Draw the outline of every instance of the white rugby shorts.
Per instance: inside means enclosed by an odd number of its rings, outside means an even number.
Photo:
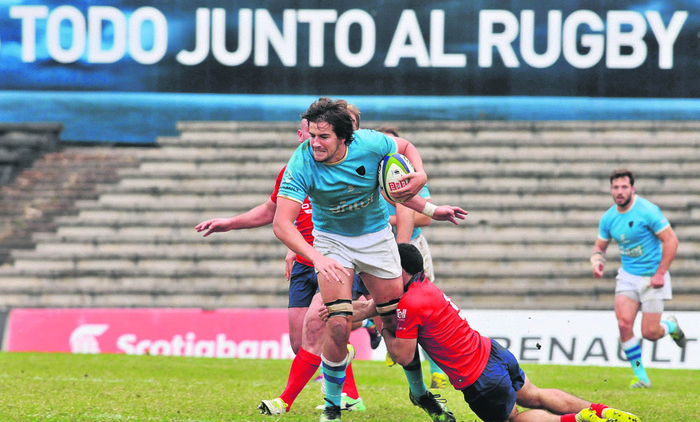
[[[314,248],[324,255],[337,261],[345,267],[354,269],[356,273],[366,273],[384,279],[393,279],[401,276],[402,272],[398,250],[391,226],[387,224],[386,228],[378,232],[351,237],[313,230],[314,242]]]
[[[661,312],[663,309],[663,301],[672,299],[672,294],[671,277],[668,271],[664,274],[665,282],[663,288],[657,289],[648,286],[651,280],[651,276],[638,276],[629,273],[620,268],[616,277],[616,283],[615,294],[622,294],[631,298],[641,303],[641,308],[643,312]]]

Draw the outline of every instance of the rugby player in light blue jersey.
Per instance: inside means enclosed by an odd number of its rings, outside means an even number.
[[[290,249],[313,263],[318,274],[319,286],[324,303],[329,310],[329,318],[326,324],[327,339],[323,347],[322,361],[326,391],[326,405],[320,421],[340,420],[340,398],[348,356],[347,343],[351,329],[352,315],[351,291],[354,272],[358,272],[376,303],[385,328],[395,330],[396,307],[403,290],[400,261],[397,245],[390,227],[387,206],[380,198],[377,170],[381,159],[392,152],[403,153],[412,163],[416,171],[407,175],[409,184],[391,194],[410,208],[423,213],[437,220],[449,221],[455,224],[467,214],[462,208],[446,205],[436,206],[416,195],[427,180],[420,157],[413,145],[401,138],[395,140],[378,132],[362,129],[354,131],[346,102],[323,97],[313,103],[302,117],[309,121],[310,138],[299,146],[289,161],[278,194],[278,205],[273,223],[274,234]],[[314,246],[309,245],[295,229],[294,222],[304,199],[308,195],[313,208]]]
[[[685,347],[686,339],[675,317],[661,320],[665,300],[672,298],[671,279],[668,271],[678,249],[678,239],[670,224],[657,206],[635,194],[634,174],[626,169],[614,170],[610,177],[611,193],[615,204],[604,213],[599,224],[599,232],[591,258],[594,278],[603,277],[606,250],[612,238],[616,241],[620,251],[622,267],[617,271],[614,306],[619,328],[621,345],[635,375],[630,388],[651,388],[651,382],[642,363],[640,344],[633,331],[634,322],[640,307],[642,312],[642,337],[650,341],[655,341],[669,334],[679,347]]]

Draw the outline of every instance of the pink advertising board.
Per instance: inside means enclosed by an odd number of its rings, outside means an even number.
[[[232,358],[290,359],[294,357],[289,341],[287,309],[233,309],[217,310],[183,309],[15,309],[10,312],[7,328],[6,351],[64,352],[69,353],[113,353]],[[367,360],[372,358],[366,330],[356,330],[350,340],[357,350],[356,359]]]

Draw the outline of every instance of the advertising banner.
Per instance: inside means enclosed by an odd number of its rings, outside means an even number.
[[[113,353],[232,358],[290,359],[294,356],[288,341],[287,309],[242,309],[207,311],[188,309],[15,309],[10,312],[6,345],[8,351],[68,352],[75,353]],[[613,311],[462,310],[463,314],[472,327],[481,333],[496,339],[513,353],[521,363],[615,366],[628,366],[619,345],[617,325]],[[656,342],[642,341],[643,361],[651,367],[700,369],[700,346],[697,328],[700,324],[700,312],[676,312],[676,316],[686,332],[688,342],[685,349],[679,349],[668,336]],[[366,329],[357,329],[350,338],[360,360],[385,360],[386,349],[383,342],[375,351],[371,349]],[[639,318],[634,332],[640,333]]]
[[[287,309],[238,309],[209,311],[194,309],[13,309],[10,314],[7,342],[7,351],[28,351],[82,353],[121,353],[137,355],[152,355],[235,358],[292,359],[294,355],[289,342]],[[357,359],[370,359],[369,339],[366,330],[359,330],[351,336],[351,342],[357,346]]]
[[[250,0],[117,0],[107,1],[52,0],[36,2],[0,2],[0,88],[8,96],[0,99],[6,105],[0,119],[61,119],[66,125],[66,139],[152,142],[154,136],[171,134],[176,120],[295,120],[304,109],[281,101],[278,97],[367,96],[380,99],[378,103],[357,101],[362,109],[373,114],[373,120],[393,118],[392,104],[407,103],[402,119],[474,119],[571,118],[566,110],[574,109],[573,118],[686,119],[687,100],[700,97],[698,48],[700,25],[700,4],[694,1],[623,0],[611,2],[541,0],[537,1],[389,1],[358,0],[348,4],[282,0],[261,2]],[[541,103],[541,114],[529,112],[531,105],[516,103],[493,109],[476,101],[463,103],[461,109],[435,113],[421,105],[423,97],[485,99],[496,97],[561,99],[557,104]],[[623,100],[613,114],[608,110],[590,114],[601,105],[581,100],[588,98]],[[168,124],[156,126],[165,132],[155,133],[154,118]],[[112,120],[120,123],[100,126],[102,120]],[[276,98],[256,102],[260,95]]]

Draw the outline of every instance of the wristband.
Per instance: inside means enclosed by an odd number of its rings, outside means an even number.
[[[426,201],[424,208],[421,212],[423,214],[427,216],[432,218],[437,208],[437,206],[431,203]]]
[[[605,265],[606,261],[605,255],[601,252],[599,251],[595,251],[590,258],[590,261],[594,269],[596,268],[598,264],[601,264]]]

